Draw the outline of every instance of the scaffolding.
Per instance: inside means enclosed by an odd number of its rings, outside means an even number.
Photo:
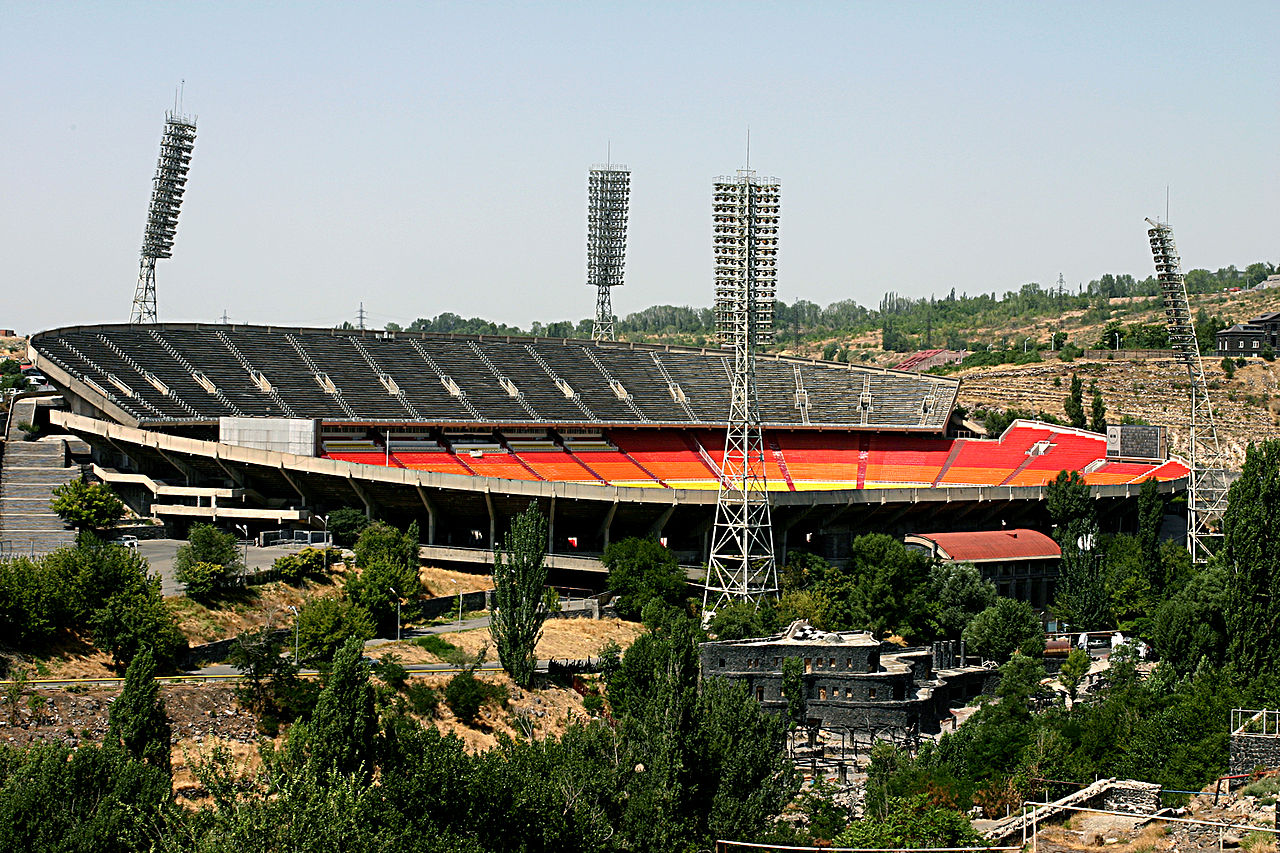
[[[1221,520],[1225,509],[1228,483],[1211,404],[1177,249],[1170,225],[1148,219],[1148,234],[1161,291],[1171,347],[1187,371],[1191,397],[1189,451],[1187,547],[1194,562],[1203,563],[1209,560],[1222,536]]]
[[[752,170],[740,170],[736,176],[717,178],[713,191],[713,222],[715,265],[715,315],[719,340],[733,351],[731,401],[703,604],[704,620],[709,620],[720,606],[735,601],[759,602],[778,593],[770,509],[756,379],[756,346],[772,340],[777,257],[780,187],[777,178],[757,178]]]
[[[630,172],[626,166],[615,164],[593,165],[589,172],[588,231],[587,266],[588,284],[597,290],[596,308],[592,336],[593,340],[616,340],[615,322],[611,302],[611,287],[623,285],[630,187]]]
[[[196,134],[196,118],[174,112],[167,112],[141,251],[140,265],[130,322],[134,324],[157,322],[155,271],[157,259],[170,258]]]

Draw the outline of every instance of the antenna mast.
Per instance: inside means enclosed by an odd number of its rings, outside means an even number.
[[[1195,563],[1207,562],[1222,535],[1221,520],[1226,504],[1227,485],[1225,467],[1215,427],[1213,413],[1177,249],[1170,225],[1148,219],[1148,235],[1161,288],[1171,347],[1187,370],[1191,397],[1190,420],[1187,547]]]
[[[154,323],[158,321],[156,302],[155,269],[157,259],[171,257],[178,217],[181,208],[196,132],[196,117],[182,114],[176,110],[167,112],[142,246],[139,273],[130,320],[131,324]]]
[[[718,178],[713,185],[713,222],[716,275],[715,315],[721,344],[733,351],[731,402],[703,606],[704,623],[724,604],[741,600],[756,604],[777,594],[777,580],[763,441],[756,380],[756,346],[772,340],[780,192],[780,182],[775,178],[758,178],[746,168],[733,177]]]
[[[630,170],[624,165],[612,164],[610,143],[605,164],[592,166],[589,172],[587,271],[588,285],[597,289],[596,309],[592,332],[592,340],[616,340],[615,323],[611,302],[611,288],[624,284],[624,273],[630,186]]]

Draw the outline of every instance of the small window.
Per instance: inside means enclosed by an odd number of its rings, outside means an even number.
[[[869,699],[875,700],[877,696],[877,689],[874,687],[869,687]]]
[[[827,692],[825,688],[820,688],[819,695],[819,700],[826,700],[827,696]]]
[[[813,663],[811,658],[805,658],[804,661],[804,668],[806,673],[811,673],[813,670]]]
[[[724,668],[726,668],[726,660],[722,658],[720,659],[719,660],[719,667],[723,669]]]
[[[764,691],[763,687],[756,687],[756,697],[757,701],[764,701]]]
[[[853,693],[851,688],[845,688],[845,699],[852,699]]]
[[[836,659],[833,657],[829,659],[829,666],[833,669],[836,665]]]
[[[852,658],[850,657],[851,658],[846,658],[846,669],[852,669]]]

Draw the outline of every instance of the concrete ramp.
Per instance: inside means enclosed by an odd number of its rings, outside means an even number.
[[[1110,778],[1099,780],[1076,792],[1027,812],[1013,815],[998,822],[983,833],[984,838],[997,843],[1005,843],[1022,838],[1024,830],[1030,835],[1032,827],[1055,817],[1069,815],[1073,807],[1093,808],[1130,813],[1136,815],[1150,815],[1159,810],[1161,786],[1153,783]]]

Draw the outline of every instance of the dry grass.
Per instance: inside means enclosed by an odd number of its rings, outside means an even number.
[[[419,569],[419,578],[421,583],[432,596],[439,597],[452,596],[462,593],[484,591],[493,588],[492,576],[488,574],[473,574],[426,566]]]
[[[176,596],[165,600],[178,619],[180,628],[190,643],[194,645],[232,637],[246,630],[267,625],[281,626],[293,623],[289,606],[300,607],[310,597],[337,594],[337,586],[333,583],[306,582],[302,587],[293,587],[283,583],[275,583],[239,590],[210,607],[183,596]]]
[[[584,659],[595,655],[603,645],[611,640],[625,649],[645,630],[641,624],[617,619],[588,620],[584,619],[552,619],[544,624],[543,635],[536,649],[539,659]],[[440,634],[441,638],[473,655],[484,645],[491,642],[489,632],[486,628],[469,631]]]

